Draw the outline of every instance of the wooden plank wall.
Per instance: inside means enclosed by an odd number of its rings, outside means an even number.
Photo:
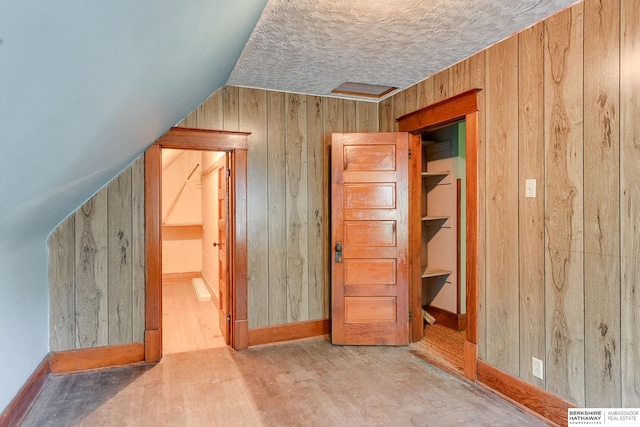
[[[395,118],[474,87],[481,88],[479,165],[480,213],[479,357],[487,363],[581,406],[616,407],[640,407],[640,294],[637,289],[640,278],[640,232],[637,225],[640,214],[640,79],[640,0],[587,0],[559,13],[379,103],[380,131],[395,131]],[[543,360],[545,369],[544,381],[531,376],[531,356]],[[525,179],[537,179],[537,198],[524,198]]]
[[[126,169],[58,226],[49,238],[50,334],[50,351],[62,351],[138,342],[144,342],[144,292],[145,286],[144,251],[144,161],[141,155],[131,166]]]
[[[302,321],[329,318],[329,267],[328,260],[329,222],[328,188],[330,136],[332,132],[378,132],[378,105],[374,103],[225,86],[206,100],[178,125],[207,129],[220,129],[250,132],[248,156],[248,191],[249,207],[248,230],[249,251],[248,255],[249,327],[254,328]]]

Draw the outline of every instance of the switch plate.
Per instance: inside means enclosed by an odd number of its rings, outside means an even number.
[[[525,182],[525,197],[528,198],[535,198],[536,196],[536,179],[526,179]]]
[[[543,364],[542,360],[540,360],[534,357],[532,357],[532,374],[533,376],[542,380],[544,379],[543,370]]]

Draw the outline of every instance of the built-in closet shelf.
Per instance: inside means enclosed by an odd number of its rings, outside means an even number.
[[[420,219],[424,222],[439,221],[445,221],[449,219],[451,217],[447,216],[425,216]]]
[[[162,240],[196,240],[202,238],[204,227],[202,223],[163,223],[162,228]]]
[[[421,278],[428,278],[442,276],[446,276],[452,274],[452,271],[443,269],[430,267],[426,267],[422,274]]]
[[[434,177],[446,177],[451,172],[447,171],[444,171],[440,172],[422,172],[421,174],[423,178]]]

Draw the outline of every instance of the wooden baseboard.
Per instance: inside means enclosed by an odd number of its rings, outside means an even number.
[[[48,381],[51,373],[50,357],[47,354],[33,373],[0,415],[0,427],[19,426],[22,422],[33,404]]]
[[[436,318],[436,322],[444,326],[457,331],[461,331],[466,330],[466,314],[456,314],[440,308],[431,306],[427,306],[426,309],[432,316]]]
[[[51,372],[54,374],[61,374],[92,370],[104,368],[128,365],[145,362],[145,345],[142,343],[132,343],[130,344],[118,345],[51,353]]]
[[[153,330],[145,330],[144,359],[146,363],[156,363],[160,361],[162,357],[162,332],[158,329]]]
[[[330,319],[323,319],[319,320],[301,322],[250,329],[249,332],[249,346],[253,346],[300,339],[326,335],[330,334]]]
[[[201,276],[211,294],[211,299],[215,307],[219,308],[219,301],[217,293],[218,292],[214,290],[210,282],[209,282],[204,274],[201,275]]]
[[[526,410],[529,410],[555,425],[566,426],[568,422],[567,418],[568,408],[576,407],[561,398],[500,370],[482,361],[478,361],[477,366],[478,371],[477,374],[478,382],[484,385],[492,391],[509,401]]]
[[[179,282],[190,281],[194,278],[202,277],[201,272],[182,272],[178,273],[168,273],[162,274],[162,284],[174,283]]]

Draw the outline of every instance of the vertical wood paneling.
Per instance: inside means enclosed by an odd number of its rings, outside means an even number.
[[[287,237],[287,299],[288,303],[287,318],[289,322],[308,320],[308,254],[307,229],[308,225],[307,208],[307,149],[306,118],[307,96],[292,94],[285,94],[287,120],[286,137],[286,168],[287,172],[286,193]]]
[[[378,106],[376,103],[368,102],[358,102],[356,105],[356,115],[357,119],[356,126],[356,132],[377,132],[379,127],[378,124]]]
[[[448,68],[437,73],[433,75],[434,87],[434,102],[438,102],[446,99],[450,97],[450,69]]]
[[[268,192],[266,176],[268,176],[268,145],[266,137],[267,119],[266,93],[260,90],[243,88],[239,88],[239,129],[250,131],[248,154],[247,186],[248,198],[251,202],[247,220],[248,261],[248,307],[252,315],[249,321],[249,327],[257,327],[269,325],[269,235],[264,230],[269,227],[268,218]]]
[[[307,100],[307,131],[308,157],[307,180],[308,246],[308,287],[309,291],[308,300],[308,320],[323,319],[325,310],[325,294],[329,292],[325,285],[326,259],[324,255],[325,251],[324,228],[325,219],[324,204],[325,168],[325,153],[323,129],[323,105],[321,97],[309,96]],[[365,110],[368,114],[374,114],[373,119],[377,126],[377,108]],[[369,118],[367,114],[363,114],[364,117]]]
[[[478,92],[478,125],[477,156],[478,170],[477,174],[478,184],[478,230],[477,243],[478,247],[477,256],[478,261],[477,272],[477,290],[478,296],[477,301],[478,305],[477,309],[478,357],[486,360],[486,242],[486,118],[485,90]],[[470,76],[470,87],[475,88],[485,88],[485,50],[469,58]]]
[[[519,372],[519,368],[518,257],[518,146],[515,142],[518,137],[518,109],[517,38],[512,37],[487,49],[487,82],[486,97],[487,121],[486,125],[487,141],[487,281],[487,332],[493,337],[487,344],[487,361],[497,368],[517,376]]]
[[[585,254],[584,263],[585,324],[585,364],[591,368],[585,378],[587,407],[617,407],[621,406],[620,371],[620,265],[620,217],[619,204],[610,202],[619,199],[619,51],[620,27],[619,0],[587,0],[584,4],[584,62],[590,66],[584,67],[584,225],[585,232],[584,249]]]
[[[131,171],[129,167],[107,185],[107,211],[109,288],[108,297],[108,345],[129,343],[133,340],[133,324],[132,320],[133,306],[132,300],[133,288],[132,280],[133,276],[133,261],[131,252],[132,230],[132,220],[131,215],[132,209]]]
[[[76,341],[75,302],[75,279],[74,275],[75,235],[75,216],[71,215],[55,229],[49,238],[48,245],[48,255],[49,259],[48,274],[50,297],[50,351],[60,351],[75,348]]]
[[[285,94],[280,92],[268,92],[268,174],[267,178],[269,207],[268,220],[269,252],[269,321],[270,325],[282,324],[287,322],[287,291],[286,252],[287,248],[286,185],[286,132]],[[252,315],[250,310],[250,320]]]
[[[344,100],[333,98],[324,98],[324,128],[325,162],[325,167],[324,171],[326,179],[323,196],[325,201],[325,218],[329,219],[331,216],[331,200],[330,189],[331,185],[329,181],[331,176],[331,143],[332,133],[336,133],[343,132],[344,126]],[[326,243],[325,254],[327,261],[327,270],[325,279],[327,291],[324,302],[325,306],[324,317],[329,318],[331,310],[330,286],[333,251],[331,246],[330,227],[327,220],[324,227],[324,240]]]
[[[404,95],[404,104],[402,108],[405,114],[412,112],[418,109],[418,84],[411,86],[403,91]],[[394,120],[398,118],[399,116],[395,116]]]
[[[519,262],[520,300],[520,377],[539,387],[544,388],[544,381],[533,376],[531,370],[531,357],[544,361],[545,357],[544,323],[544,142],[544,129],[541,125],[544,121],[543,74],[544,70],[543,25],[538,23],[519,34],[518,79],[519,111]],[[536,198],[525,198],[525,183],[526,179],[536,179],[537,193]]]
[[[584,383],[584,313],[583,244],[583,135],[582,131],[583,37],[582,3],[555,15],[545,21],[545,97],[546,211],[545,305],[547,362],[546,366],[547,390],[581,406],[585,405]]]
[[[432,76],[422,81],[417,84],[417,109],[423,108],[434,103],[435,98],[434,87],[434,80]]]
[[[412,111],[407,111],[406,106],[406,91],[402,91],[393,95],[392,99],[394,104],[393,109],[394,114],[393,121],[393,126],[392,131],[396,132],[398,128],[397,124],[396,119]]]
[[[132,322],[134,342],[144,342],[145,320],[145,298],[146,274],[145,267],[146,263],[145,244],[145,227],[144,170],[144,155],[142,155],[132,164],[132,231],[133,239],[132,243],[133,271],[132,275],[133,285],[133,315]]]
[[[637,365],[640,357],[640,294],[637,287],[640,282],[640,229],[638,225],[638,219],[640,211],[640,123],[640,79],[638,75],[640,62],[640,0],[626,0],[621,2],[621,20],[620,91],[621,95],[620,116],[620,224],[621,246],[621,277],[622,281],[621,294],[621,363],[622,377],[621,382],[623,407],[634,408],[640,407],[640,370]]]
[[[356,132],[357,128],[357,122],[356,101],[352,100],[344,100],[343,108],[344,116],[343,120],[344,124],[344,132]]]
[[[223,100],[223,130],[239,131],[239,87],[226,86],[221,89]]]
[[[224,117],[223,98],[223,89],[216,91],[203,102],[197,109],[197,127],[201,129],[209,129],[218,130],[223,129]]]
[[[75,212],[75,226],[76,294],[76,315],[77,329],[76,348],[90,348],[107,345],[109,341],[108,330],[109,308],[108,260],[107,211],[107,188],[100,191]]]
[[[381,101],[378,105],[379,127],[379,132],[394,132],[394,122],[395,124],[393,105],[393,98],[390,96]]]
[[[450,96],[454,96],[464,92],[472,88],[469,85],[470,81],[469,77],[470,69],[470,64],[469,59],[466,59],[453,65],[450,69]]]

